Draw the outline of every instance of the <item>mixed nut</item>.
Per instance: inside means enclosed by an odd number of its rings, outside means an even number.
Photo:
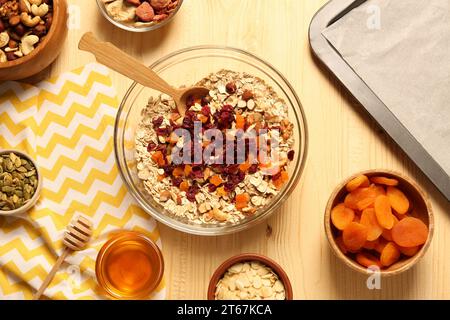
[[[200,224],[237,223],[247,217],[256,215],[258,210],[263,208],[278,194],[289,179],[287,167],[294,158],[293,124],[288,120],[287,105],[263,80],[248,74],[225,70],[212,74],[196,84],[211,89],[208,96],[196,99],[188,99],[186,115],[182,116],[178,113],[172,99],[163,95],[156,99],[151,98],[147,107],[143,109],[141,120],[136,133],[136,151],[138,175],[149,194],[171,214],[179,218],[187,218],[191,223]],[[176,161],[180,152],[185,161],[181,163]],[[212,131],[215,136],[208,136]]]
[[[283,283],[272,269],[265,265],[257,261],[238,263],[229,268],[224,275],[219,281],[216,286],[215,297],[216,300],[259,300],[263,299],[272,300],[286,300],[286,295],[285,288]]]
[[[135,27],[144,27],[153,25],[167,19],[176,9],[179,4],[181,3],[180,0],[102,0],[104,4],[107,13],[115,21],[131,25]]]
[[[47,34],[52,24],[53,18],[53,0],[0,0],[0,63],[15,60],[28,55],[41,43]]]
[[[38,185],[38,180],[37,171],[33,164],[27,159],[13,153],[0,155],[0,210],[5,211],[9,211],[17,209],[21,207],[31,200],[37,189]]]

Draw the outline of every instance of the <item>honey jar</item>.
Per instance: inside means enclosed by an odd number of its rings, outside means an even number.
[[[151,293],[155,290],[161,281],[164,271],[164,263],[162,253],[156,244],[150,239],[141,233],[129,231],[125,231],[115,235],[104,244],[97,257],[96,264],[96,275],[98,283],[102,290],[109,296],[114,299],[144,299],[149,297]]]

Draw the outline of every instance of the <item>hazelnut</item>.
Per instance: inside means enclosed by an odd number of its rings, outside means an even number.
[[[15,48],[19,47],[18,46],[18,42],[12,39],[11,38],[8,44],[8,47],[12,49]]]
[[[21,16],[16,15],[9,18],[9,24],[14,27],[15,26],[19,24],[21,20],[20,17]]]
[[[253,93],[249,90],[245,90],[243,93],[242,98],[242,100],[247,101],[245,102],[249,101],[249,100],[254,98],[254,97]]]
[[[16,26],[15,25],[14,31],[17,35],[21,37],[26,33],[26,29],[23,24],[22,25],[21,23]]]
[[[45,25],[42,25],[41,24],[37,25],[37,26],[33,28],[33,34],[34,34],[41,38],[42,37],[47,33],[47,29],[46,29]]]
[[[53,20],[53,15],[50,13],[48,13],[48,14],[44,16],[45,24],[46,29],[49,30],[52,24]]]
[[[5,30],[6,28],[2,20],[0,18],[0,32],[6,31]]]
[[[7,60],[9,61],[16,60],[18,57],[13,53],[15,52],[6,52]]]
[[[226,91],[230,94],[234,94],[236,92],[237,88],[235,83],[234,82],[230,82],[226,84]]]

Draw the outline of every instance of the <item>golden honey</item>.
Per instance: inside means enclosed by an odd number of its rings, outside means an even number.
[[[96,262],[96,273],[99,286],[111,297],[117,299],[140,299],[148,297],[160,282],[163,274],[163,260],[161,252],[154,242],[141,233],[135,232],[122,232],[112,237],[101,249]]]

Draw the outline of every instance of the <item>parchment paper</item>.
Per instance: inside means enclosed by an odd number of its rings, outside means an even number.
[[[369,0],[349,13],[326,29],[322,33],[362,79],[384,103],[450,177],[450,0]]]

